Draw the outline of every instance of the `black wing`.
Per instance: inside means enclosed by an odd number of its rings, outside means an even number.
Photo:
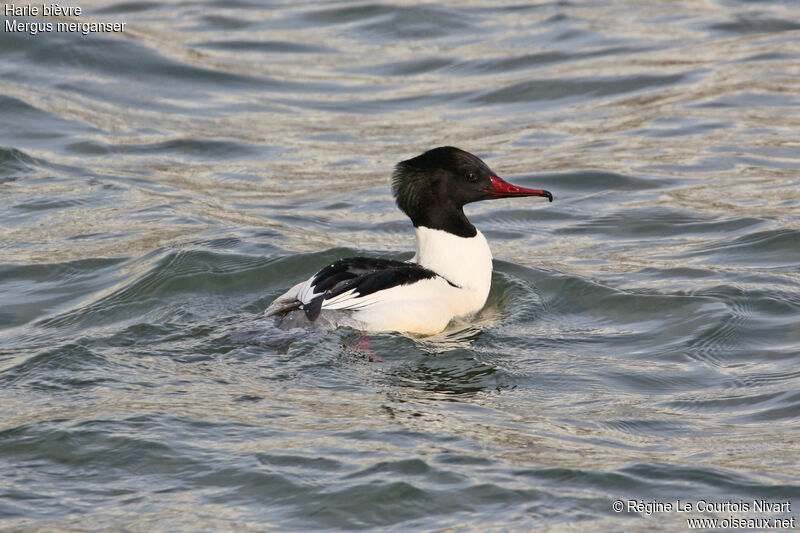
[[[315,293],[324,292],[303,306],[306,315],[309,320],[314,321],[319,315],[324,301],[353,290],[355,297],[362,297],[383,290],[398,286],[409,284],[421,280],[437,277],[436,273],[417,264],[391,260],[362,257],[352,257],[339,260],[321,270],[315,275],[311,284]]]

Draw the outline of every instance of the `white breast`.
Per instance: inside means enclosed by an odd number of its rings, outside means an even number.
[[[488,296],[491,284],[492,264],[492,256],[487,242],[480,230],[471,238],[460,237],[442,230],[437,230],[424,227],[415,228],[417,240],[416,254],[411,260],[439,274],[460,290],[454,291],[450,299],[454,316],[460,316],[476,312],[482,308]]]

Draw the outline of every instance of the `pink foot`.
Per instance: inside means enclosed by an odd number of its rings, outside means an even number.
[[[372,362],[383,362],[384,360],[370,349],[368,345],[369,341],[369,337],[365,336],[361,336],[355,347],[356,350],[364,353],[368,358]]]

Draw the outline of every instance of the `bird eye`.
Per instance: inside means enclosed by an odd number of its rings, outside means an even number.
[[[477,180],[477,175],[473,172],[467,172],[466,175],[466,179],[471,182],[473,182]]]

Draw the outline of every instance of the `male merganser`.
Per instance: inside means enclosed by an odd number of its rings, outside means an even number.
[[[307,280],[296,285],[273,302],[265,312],[267,316],[282,315],[280,325],[284,327],[307,326],[314,322],[327,327],[349,326],[362,331],[375,332],[395,331],[422,334],[434,334],[442,331],[453,318],[474,314],[484,306],[490,289],[492,266],[492,256],[485,237],[466,218],[462,208],[466,203],[497,198],[539,196],[554,199],[549,191],[514,186],[501,179],[479,158],[458,148],[446,146],[433,149],[396,165],[392,177],[392,189],[397,205],[412,221],[416,234],[416,254],[408,262],[364,257],[353,257],[341,259],[327,266]]]

